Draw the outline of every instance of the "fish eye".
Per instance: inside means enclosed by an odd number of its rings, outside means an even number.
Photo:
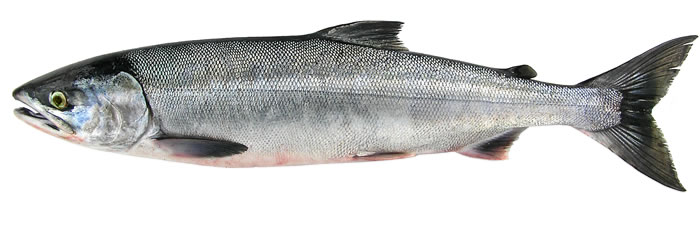
[[[64,93],[60,91],[54,91],[56,92],[52,92],[50,96],[50,101],[51,105],[57,109],[62,110],[66,108],[68,104],[67,101],[66,97]]]

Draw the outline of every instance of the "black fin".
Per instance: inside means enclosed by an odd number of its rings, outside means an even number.
[[[583,131],[588,135],[611,150],[634,168],[663,185],[681,191],[685,191],[677,176],[670,153],[662,133],[651,114],[652,109],[667,92],[668,87],[679,70],[675,68],[680,66],[686,57],[691,47],[691,42],[698,36],[687,36],[668,41],[603,74],[580,83],[579,86],[618,89],[622,94],[622,101],[620,105],[621,115],[621,122],[617,125],[600,131]]]
[[[198,138],[159,138],[155,140],[156,145],[172,153],[172,155],[186,157],[199,157],[203,158],[208,157],[224,157],[243,153],[249,149],[245,145],[233,142],[218,140],[214,140]]]
[[[515,77],[526,79],[531,79],[537,76],[537,72],[531,67],[528,65],[521,65],[517,66],[514,66],[507,69],[502,70],[507,72],[511,75]]]
[[[494,160],[502,160],[507,159],[507,154],[508,150],[512,144],[526,128],[518,128],[512,129],[506,132],[491,139],[482,142],[473,146],[470,146],[467,150],[459,151],[459,153],[470,157]]]
[[[359,21],[351,23],[340,25],[324,29],[315,33],[315,35],[334,40],[354,44],[372,47],[375,48],[402,51],[406,51],[408,50],[397,37],[403,23],[394,21]]]

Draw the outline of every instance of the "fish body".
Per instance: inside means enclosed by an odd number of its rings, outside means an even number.
[[[526,64],[502,70],[408,51],[396,38],[401,22],[363,21],[328,28],[312,34],[299,36],[216,39],[165,44],[117,52],[76,63],[40,77],[18,88],[13,95],[35,111],[24,108],[16,110],[18,117],[51,134],[98,149],[182,162],[229,167],[270,166],[395,159],[430,153],[457,152],[477,158],[504,159],[509,145],[528,127],[548,125],[567,125],[577,128],[609,148],[638,170],[665,185],[682,191],[663,139],[648,112],[662,96],[689,49],[693,36],[669,41],[617,68],[577,85],[569,86],[552,84],[531,80],[537,74]]]
[[[234,141],[246,145],[251,159],[243,165],[271,165],[339,160],[366,152],[434,153],[458,150],[516,128],[544,125],[572,125],[587,129],[604,128],[620,121],[615,101],[604,101],[603,98],[621,99],[619,92],[589,88],[558,86],[514,77],[498,70],[456,61],[418,54],[378,49],[318,39],[298,40],[282,40],[209,41],[155,47],[130,51],[125,54],[143,87],[160,130],[170,135],[203,137]],[[231,156],[230,160],[220,159],[215,162],[230,162],[221,165],[235,164],[246,156]],[[586,113],[596,114],[600,120],[591,121]]]

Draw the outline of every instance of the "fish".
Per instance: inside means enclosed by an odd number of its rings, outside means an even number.
[[[358,21],[296,36],[224,38],[170,43],[125,50],[88,59],[55,70],[30,81],[14,90],[12,96],[26,106],[13,110],[18,118],[41,131],[65,140],[99,150],[186,163],[223,167],[253,167],[392,160],[433,153],[454,152],[470,157],[492,160],[505,160],[510,147],[523,131],[531,126],[566,125],[577,129],[607,148],[641,173],[669,188],[686,191],[679,180],[666,142],[651,113],[653,108],[666,93],[697,36],[680,37],[661,44],[615,68],[575,85],[560,85],[534,80],[538,73],[529,65],[519,65],[508,68],[495,68],[409,51],[397,37],[404,23],[395,21]]]

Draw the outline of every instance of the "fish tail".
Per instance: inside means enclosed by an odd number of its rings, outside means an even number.
[[[586,134],[605,146],[637,170],[654,180],[668,187],[681,191],[686,191],[679,180],[668,148],[662,133],[651,114],[652,109],[666,93],[673,79],[679,71],[676,67],[681,66],[691,47],[691,42],[698,36],[687,36],[668,41],[655,47],[623,64],[611,70],[578,84],[583,87],[612,88],[621,92],[622,98],[620,105],[621,120],[617,125],[601,130],[590,131],[581,130]]]

